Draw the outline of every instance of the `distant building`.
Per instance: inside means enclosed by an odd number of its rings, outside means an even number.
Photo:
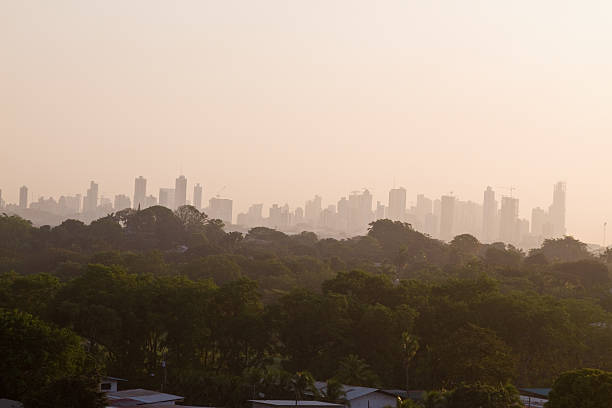
[[[19,191],[19,206],[22,210],[28,208],[28,189],[26,186],[22,186]]]
[[[402,187],[395,189],[396,188],[389,190],[388,205],[388,211],[387,217],[392,220],[397,221],[403,221],[405,216],[406,210],[406,189]]]
[[[308,200],[305,204],[305,211],[304,217],[306,222],[313,226],[317,226],[320,216],[322,209],[322,200],[321,196],[316,195],[312,200]]]
[[[227,225],[232,224],[232,211],[233,201],[230,199],[226,199],[213,197],[209,201],[209,206],[206,212],[211,219],[220,219]]]
[[[535,236],[544,236],[544,230],[545,226],[548,222],[548,215],[546,211],[540,207],[532,208],[531,221],[531,234]]]
[[[454,221],[455,201],[455,197],[446,195],[441,197],[440,206],[440,224],[439,233],[440,239],[446,241],[450,241],[453,237],[453,225]]]
[[[141,176],[135,179],[134,195],[133,200],[134,206],[134,210],[139,208],[144,209],[145,207],[146,188],[147,180]]]
[[[172,209],[176,206],[174,206],[175,198],[175,190],[170,188],[160,188],[159,193],[159,205],[167,208]]]
[[[491,243],[498,240],[498,205],[495,199],[495,193],[490,186],[485,189],[482,210],[482,235],[481,239],[483,243]]]
[[[520,227],[518,223],[519,201],[517,198],[502,196],[502,200],[500,212],[500,233],[499,238],[501,242],[517,245],[519,241],[519,229]]]
[[[98,184],[93,181],[90,182],[90,187],[87,191],[86,195],[83,200],[83,213],[94,213],[97,211],[98,203]]]
[[[122,194],[118,195],[115,195],[114,200],[114,207],[115,211],[119,211],[127,208],[131,208],[131,202],[130,198],[126,195]]]
[[[385,219],[386,217],[387,210],[388,210],[386,206],[379,201],[377,201],[377,203],[375,211],[375,220]]]
[[[81,203],[82,199],[80,194],[73,196],[61,196],[58,202],[58,210],[61,215],[73,215],[77,214],[81,212]]]
[[[109,198],[102,197],[101,196],[99,201],[100,201],[98,206],[97,211],[99,214],[103,214],[105,215],[111,213],[113,210],[113,204]]]
[[[549,220],[553,228],[553,237],[558,238],[563,237],[566,233],[565,219],[566,215],[566,184],[562,182],[559,182],[554,185],[553,196],[553,202],[549,208]]]
[[[199,183],[194,186],[193,197],[193,205],[196,209],[201,210],[202,208],[202,191],[203,191],[202,187]]]
[[[4,200],[2,198],[2,191],[0,188],[0,208],[3,208],[4,206]]]
[[[181,174],[175,181],[174,205],[174,210],[182,206],[186,205],[186,193],[187,179]]]
[[[373,218],[372,204],[373,198],[369,190],[366,189],[361,192],[355,190],[349,194],[348,203],[348,232],[352,234],[361,234],[366,232],[369,224]]]
[[[415,210],[414,212],[416,220],[414,227],[419,230],[425,232],[425,226],[427,217],[432,214],[433,208],[433,201],[422,194],[417,194],[417,200]]]
[[[145,198],[145,203],[144,208],[148,208],[154,206],[155,206],[158,204],[156,196],[150,195],[146,197]]]

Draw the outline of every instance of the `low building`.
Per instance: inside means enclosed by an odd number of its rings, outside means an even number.
[[[118,390],[118,383],[119,381],[126,382],[127,380],[119,378],[107,376],[103,376],[100,380],[99,387],[99,391],[102,392],[108,393],[109,392],[117,392]]]
[[[182,401],[185,397],[142,389],[132,389],[128,390],[113,392],[108,392],[106,396],[109,407],[122,407],[146,405],[149,406],[152,404],[169,405],[175,405],[176,402]]]
[[[293,408],[297,407],[320,408],[343,408],[343,405],[319,401],[293,400],[249,400],[253,408]]]
[[[347,403],[347,407],[354,408],[382,408],[390,406],[392,407],[396,406],[397,399],[397,395],[392,392],[376,388],[347,385],[342,385],[342,391],[344,392]],[[315,386],[321,393],[325,393],[327,385],[325,382],[316,382]]]

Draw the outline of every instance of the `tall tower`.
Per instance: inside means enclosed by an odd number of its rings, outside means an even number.
[[[182,175],[176,179],[175,184],[175,197],[174,208],[176,209],[186,204],[186,191],[187,179]]]
[[[202,202],[202,187],[199,183],[194,186],[193,199],[193,206],[200,211],[201,210]]]
[[[406,190],[402,187],[396,189],[392,189],[389,191],[388,212],[388,218],[395,221],[400,221],[404,220],[406,211]]]
[[[90,187],[87,191],[87,193],[83,201],[83,212],[88,213],[95,212],[97,208],[98,202],[98,184],[93,181],[90,182]]]
[[[134,197],[133,201],[134,209],[142,208],[141,209],[146,208],[145,204],[146,192],[146,188],[147,180],[141,176],[135,179]]]
[[[555,238],[562,237],[566,234],[566,228],[565,224],[566,218],[566,183],[562,182],[559,182],[554,185],[553,196],[553,202],[549,209],[549,217],[553,230],[553,235]]]
[[[497,214],[498,216],[497,202],[495,199],[495,193],[489,185],[484,192],[483,207],[483,230],[482,241],[485,243],[490,243],[497,240]]]
[[[25,210],[28,206],[28,189],[26,186],[22,186],[19,191],[19,207]]]
[[[519,226],[518,222],[519,202],[517,198],[502,196],[502,200],[500,212],[500,240],[505,243],[509,243],[514,245],[518,244],[519,236]]]
[[[453,237],[453,227],[455,207],[455,196],[445,196],[447,195],[441,197],[440,220],[440,239],[447,241],[451,240]]]

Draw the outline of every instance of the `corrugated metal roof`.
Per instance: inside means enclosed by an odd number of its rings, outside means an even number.
[[[342,407],[342,404],[337,404],[319,401],[293,400],[249,400],[249,402],[267,405],[276,406],[312,406],[335,407]]]
[[[138,401],[145,404],[150,404],[162,402],[175,401],[184,399],[184,397],[170,394],[160,393],[160,392],[142,389],[130,389],[132,390],[127,390],[108,393],[106,395],[107,398],[112,404],[113,400],[126,399],[130,399]]]
[[[375,392],[380,391],[380,389],[368,387],[364,387],[348,385],[342,384],[342,390],[345,394],[347,400],[350,401],[371,393]],[[314,386],[321,392],[325,392],[327,385],[325,382],[317,381]]]

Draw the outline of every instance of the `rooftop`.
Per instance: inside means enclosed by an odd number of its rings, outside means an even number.
[[[249,400],[249,402],[267,405],[274,406],[291,406],[314,407],[342,407],[342,404],[337,404],[319,401],[293,400]]]

